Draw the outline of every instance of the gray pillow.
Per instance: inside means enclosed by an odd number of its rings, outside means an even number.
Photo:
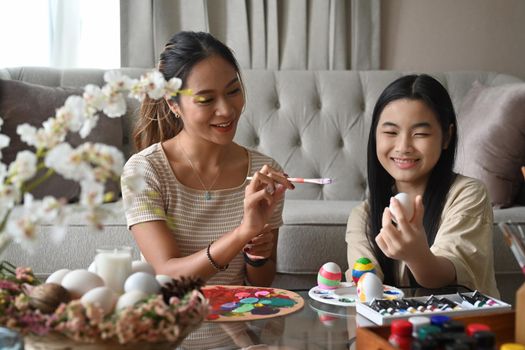
[[[523,183],[523,177],[520,170],[521,166],[525,164],[525,84],[521,83],[488,87],[476,82],[466,96],[460,108],[458,119],[458,127],[459,143],[456,169],[459,173],[479,179],[486,184],[494,207],[503,208],[513,205]]]
[[[42,123],[50,117],[54,116],[55,110],[63,105],[69,95],[82,95],[84,89],[76,88],[48,87],[12,80],[0,80],[0,115],[4,121],[0,133],[5,134],[11,138],[10,145],[2,150],[2,163],[9,164],[14,160],[18,151],[32,148],[21,141],[16,131],[18,125],[27,123],[36,127],[41,127]],[[123,141],[121,118],[109,118],[105,115],[101,115],[96,127],[84,140],[77,134],[70,133],[65,140],[75,147],[87,141],[102,143],[116,147],[122,151]],[[64,197],[70,202],[78,201],[80,191],[79,183],[65,179],[59,174],[55,174],[44,183],[33,190],[32,194],[37,198],[41,198],[46,195],[52,195],[56,197]],[[106,191],[113,191],[119,194],[118,180],[107,184]]]

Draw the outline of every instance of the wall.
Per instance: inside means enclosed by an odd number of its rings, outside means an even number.
[[[487,70],[512,74],[525,80],[525,1],[521,0],[386,0],[382,2],[381,37],[382,42],[381,55],[381,69],[398,69],[424,72],[462,70]]]

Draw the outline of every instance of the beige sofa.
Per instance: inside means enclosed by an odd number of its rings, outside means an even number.
[[[305,177],[330,177],[336,180],[332,185],[298,185],[296,190],[287,194],[284,215],[284,225],[280,232],[278,251],[278,276],[274,285],[286,288],[309,288],[315,284],[316,273],[323,263],[334,260],[343,270],[347,268],[346,256],[345,227],[350,210],[366,196],[366,146],[372,110],[379,94],[387,84],[405,73],[393,71],[281,71],[250,70],[242,73],[247,90],[247,105],[235,139],[243,145],[257,149],[275,158],[290,175]],[[30,256],[15,245],[10,246],[3,257],[19,265],[31,265],[38,273],[47,274],[64,267],[74,268],[87,267],[92,260],[97,246],[116,244],[134,245],[121,210],[121,202],[107,204],[118,209],[120,214],[109,220],[102,232],[90,232],[82,220],[73,218],[67,238],[57,247],[46,238],[50,227],[41,227],[41,240],[37,254]],[[88,83],[103,84],[103,71],[90,69],[65,70],[24,67],[0,69],[0,79],[14,80],[51,87],[80,87]],[[475,80],[491,86],[523,82],[515,77],[489,72],[449,72],[433,74],[448,88],[457,110]],[[497,279],[503,300],[512,301],[516,289],[523,281],[523,276],[496,226],[494,230],[494,250]],[[133,102],[126,116],[117,122],[118,133],[108,136],[129,156],[133,151],[130,142],[130,133],[137,104]],[[513,207],[495,210],[495,222],[509,221],[521,222],[525,221],[525,206],[518,205]],[[20,93],[19,100],[31,104],[31,86],[27,86],[27,94]],[[137,77],[144,69],[121,69],[126,74]],[[93,134],[102,136],[111,132],[103,127],[98,127]]]

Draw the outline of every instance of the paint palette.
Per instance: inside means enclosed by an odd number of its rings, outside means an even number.
[[[328,290],[322,289],[317,286],[310,289],[308,293],[309,297],[317,301],[328,304],[347,307],[351,307],[355,306],[358,299],[356,287],[352,282],[341,282],[341,287],[333,290]],[[403,291],[394,287],[383,285],[383,298],[388,299],[395,299],[404,297]]]
[[[211,311],[205,320],[211,322],[226,322],[249,321],[269,318],[281,316],[292,313],[301,309],[304,305],[304,301],[302,297],[296,293],[287,290],[274,288],[266,288],[246,286],[210,285],[202,288],[203,293],[209,301]]]

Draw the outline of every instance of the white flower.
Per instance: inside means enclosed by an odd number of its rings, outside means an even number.
[[[36,140],[37,129],[29,124],[25,123],[17,126],[17,133],[22,141],[31,146],[34,146],[38,148],[38,146]]]
[[[16,186],[20,188],[24,182],[32,178],[36,174],[37,168],[37,159],[36,155],[32,152],[27,150],[19,151],[14,162],[9,165],[8,174],[10,180]]]
[[[107,86],[103,88],[104,95],[105,94],[107,99],[107,103],[103,110],[103,111],[107,116],[112,118],[121,116],[125,114],[126,110],[126,102],[124,96],[120,93],[115,92]]]
[[[44,161],[46,166],[53,169],[65,178],[77,181],[81,181],[89,178],[93,178],[93,173],[90,166],[84,162],[82,155],[74,149],[67,143],[63,143],[58,145],[49,151]]]
[[[85,102],[89,107],[94,108],[98,111],[102,110],[105,106],[107,102],[105,94],[102,92],[101,88],[97,86],[92,84],[87,84],[84,89],[83,98]]]
[[[63,121],[68,130],[74,132],[78,132],[82,126],[84,122],[86,113],[86,103],[82,97],[73,95],[67,98],[64,106],[57,110],[56,118]]]
[[[111,88],[112,90],[117,91],[130,90],[133,82],[133,80],[118,71],[109,71],[104,74],[104,79],[107,83],[106,87],[107,86]]]
[[[85,119],[84,123],[79,131],[79,135],[83,138],[85,138],[90,134],[92,130],[96,125],[98,121],[99,117],[95,114],[94,114],[90,116],[91,117]]]
[[[104,185],[100,183],[94,181],[90,181],[86,180],[81,182],[81,187],[80,204],[87,207],[91,208],[102,204],[104,197]]]
[[[169,80],[166,85],[166,90],[170,95],[175,94],[178,92],[182,84],[182,80],[178,78],[174,77]]]

